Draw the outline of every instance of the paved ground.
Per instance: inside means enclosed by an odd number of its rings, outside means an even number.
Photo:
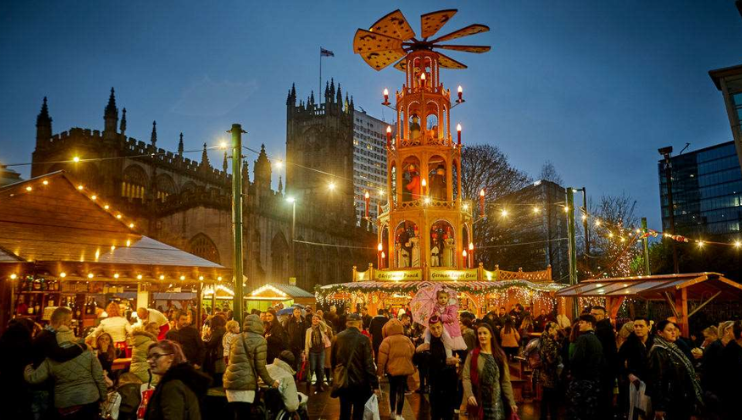
[[[309,399],[308,408],[310,419],[315,420],[334,420],[339,418],[340,408],[339,400],[330,397],[329,391],[317,394],[312,394]],[[426,395],[414,393],[407,396],[403,414],[403,417],[408,420],[427,420],[430,416],[429,412],[430,406]],[[539,416],[538,403],[526,402],[519,404],[518,416],[523,420],[538,420]],[[381,398],[380,407],[380,411],[382,420],[386,420],[390,419],[389,414],[388,391],[388,383],[382,383],[383,398]],[[306,384],[300,384],[300,392],[306,392]],[[462,420],[467,417],[461,416]]]

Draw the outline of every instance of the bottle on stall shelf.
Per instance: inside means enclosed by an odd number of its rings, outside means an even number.
[[[25,289],[28,291],[32,291],[33,289],[33,279],[31,276],[27,276],[26,279]]]
[[[72,306],[73,304],[73,309],[75,314],[75,318],[80,319],[81,317],[81,311],[80,306],[76,305],[73,299]]]
[[[33,298],[30,298],[29,301],[28,307],[26,311],[28,315],[33,315],[34,307]]]
[[[47,283],[44,278],[42,278],[39,280],[40,284],[40,290],[42,291],[46,291],[48,286]]]
[[[41,310],[40,301],[42,299],[38,299],[35,304],[34,307],[34,314],[38,315],[39,314],[41,313]]]
[[[33,291],[40,291],[41,289],[41,284],[39,279],[37,278],[33,280]]]

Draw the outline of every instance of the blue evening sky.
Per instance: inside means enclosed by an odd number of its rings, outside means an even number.
[[[118,108],[127,107],[128,135],[148,142],[153,120],[157,120],[159,146],[175,151],[179,133],[183,131],[187,149],[200,149],[204,142],[215,145],[232,123],[241,123],[249,133],[246,140],[253,148],[264,142],[270,155],[283,156],[285,145],[285,98],[293,81],[301,98],[318,86],[318,52],[320,45],[336,54],[323,62],[323,78],[333,77],[370,114],[390,120],[391,112],[380,105],[382,88],[397,89],[403,81],[402,74],[390,68],[376,73],[351,51],[355,30],[400,7],[418,33],[420,14],[449,7],[460,10],[440,34],[477,22],[490,26],[491,32],[466,38],[457,43],[493,45],[492,52],[480,55],[450,52],[452,57],[470,66],[466,71],[444,71],[443,82],[451,89],[463,84],[466,103],[453,112],[451,121],[464,125],[464,143],[488,143],[499,146],[515,166],[536,177],[545,160],[551,160],[569,186],[586,186],[591,196],[626,193],[638,200],[638,215],[650,218],[650,227],[660,228],[656,148],[672,144],[677,152],[689,141],[693,150],[732,139],[722,99],[707,74],[709,70],[742,63],[742,21],[731,0],[639,1],[370,1],[240,1],[4,1],[0,6],[0,163],[30,162],[35,140],[35,119],[44,96],[48,96],[55,134],[73,127],[103,129],[103,112],[110,88],[115,86]],[[212,165],[222,166],[219,152],[211,154]],[[14,168],[28,177],[29,167]],[[200,160],[200,151],[189,156]]]

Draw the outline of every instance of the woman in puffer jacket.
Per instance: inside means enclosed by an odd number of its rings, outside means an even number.
[[[35,371],[30,364],[26,367],[24,375],[27,382],[31,384],[41,384],[49,378],[53,378],[54,386],[54,401],[55,407],[62,418],[75,412],[75,419],[87,419],[94,420],[98,418],[99,402],[105,401],[107,394],[107,389],[101,365],[94,353],[89,351],[83,351],[80,355],[66,362],[56,362],[47,358]],[[57,329],[57,341],[62,348],[74,344],[75,338],[69,327],[63,326]]]
[[[256,374],[267,384],[278,387],[279,382],[271,378],[266,367],[267,351],[267,343],[263,335],[264,331],[262,323],[258,315],[253,314],[246,317],[243,327],[243,332],[233,344],[229,358],[229,364],[223,379],[223,383],[227,398],[233,410],[236,419],[243,418],[252,418],[252,405],[255,401],[256,392],[258,388],[258,380]]]
[[[144,383],[156,384],[159,378],[154,375],[150,375],[150,367],[147,359],[148,351],[151,345],[158,342],[157,337],[160,329],[155,321],[147,324],[144,330],[135,328],[131,342],[132,352],[132,358],[129,372],[134,374]]]
[[[394,412],[396,404],[396,418],[401,418],[403,410],[408,376],[414,374],[415,370],[412,360],[415,353],[415,347],[411,340],[404,333],[404,327],[400,320],[392,319],[383,326],[382,331],[383,340],[379,348],[378,357],[378,375],[388,374],[389,378],[390,390],[389,396],[390,400],[390,410]]]

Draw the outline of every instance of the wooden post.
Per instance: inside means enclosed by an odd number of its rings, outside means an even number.
[[[681,329],[683,337],[690,337],[689,330],[688,305],[687,304],[687,289],[683,288],[680,292],[681,298],[681,309],[679,312],[682,318],[682,325]]]

